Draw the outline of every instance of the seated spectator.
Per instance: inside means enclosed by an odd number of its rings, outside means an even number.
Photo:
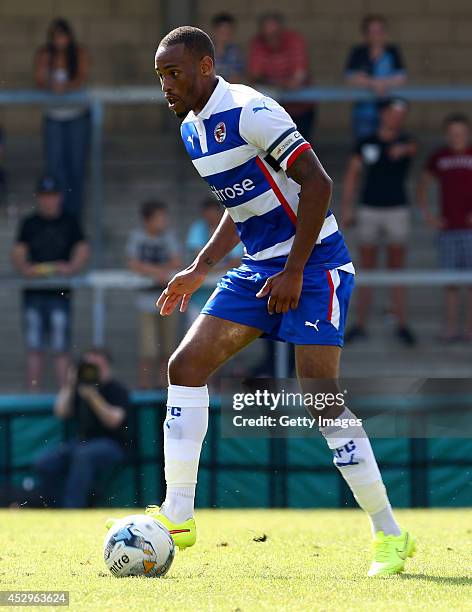
[[[46,278],[57,275],[68,277],[78,273],[84,266],[89,256],[89,248],[77,220],[61,210],[63,197],[55,178],[45,174],[39,181],[36,193],[37,210],[22,221],[12,253],[12,259],[15,266],[24,277],[33,279]],[[49,345],[55,356],[56,377],[60,386],[64,383],[69,362],[72,290],[66,286],[58,288],[26,288],[23,293],[23,312],[27,350],[27,366],[28,386],[31,391],[39,391],[41,384],[45,349]]]
[[[417,198],[427,223],[439,232],[439,266],[446,270],[472,270],[472,148],[470,123],[468,118],[461,114],[454,114],[445,119],[445,145],[431,154],[422,174],[418,187]],[[463,339],[472,341],[472,288],[468,289],[467,317],[464,337],[459,329],[460,287],[448,286],[445,292],[446,311],[444,332],[441,338],[448,343]],[[440,187],[440,209],[438,215],[432,211],[429,202],[429,187],[435,180]]]
[[[165,204],[157,201],[147,201],[141,207],[142,227],[131,232],[127,246],[128,267],[133,271],[154,280],[153,286],[148,289],[138,291],[137,304],[139,315],[139,386],[146,389],[154,387],[157,375],[157,383],[161,386],[166,386],[166,365],[170,355],[176,347],[177,337],[178,314],[176,313],[168,317],[161,317],[156,307],[156,302],[161,292],[166,286],[176,268],[180,266],[181,262],[179,245],[174,232],[169,226],[168,212]]]
[[[224,211],[216,199],[210,197],[202,202],[201,207],[201,218],[193,222],[189,229],[187,237],[186,246],[191,260],[195,259],[198,254],[208,241],[216,229],[221,220]],[[202,287],[193,294],[188,307],[187,312],[191,322],[196,318],[213,291],[213,287],[208,288]],[[228,255],[212,268],[212,273],[225,272],[230,268],[239,266],[241,258],[243,254],[243,248],[240,242]]]
[[[5,171],[3,166],[4,158],[4,134],[3,130],[0,125],[0,205],[4,203],[6,198],[7,190],[7,184]]]
[[[223,77],[227,82],[241,82],[244,69],[242,52],[240,46],[234,42],[236,27],[236,20],[231,14],[225,13],[219,13],[212,18],[212,37],[215,47],[216,72]]]
[[[43,132],[47,171],[55,176],[59,181],[64,193],[64,211],[79,217],[82,211],[85,174],[90,132],[90,114],[87,106],[75,105],[56,105],[47,109],[45,115]],[[37,87],[59,95],[81,89],[87,81],[89,70],[88,56],[84,48],[77,43],[73,30],[69,23],[63,19],[56,19],[49,26],[46,43],[37,51],[35,59],[35,80]]]
[[[248,74],[250,81],[257,85],[274,87],[294,91],[309,85],[309,59],[306,44],[301,35],[296,32],[286,29],[283,16],[277,13],[262,15],[259,21],[259,33],[253,40],[250,47],[248,62]],[[297,125],[298,129],[305,139],[310,140],[315,115],[313,103],[297,102],[284,104],[285,109],[292,117]]]
[[[55,415],[60,419],[69,421],[74,425],[76,432],[73,438],[54,449],[44,451],[35,462],[35,469],[40,478],[42,495],[49,505],[67,508],[83,508],[89,506],[89,497],[97,478],[121,463],[126,459],[126,451],[131,442],[128,435],[128,419],[130,406],[128,392],[124,385],[114,378],[109,354],[101,348],[93,348],[83,355],[78,367],[71,367],[68,374],[68,379],[61,389],[54,406]]]
[[[391,89],[406,84],[406,69],[399,48],[395,45],[387,43],[386,19],[380,15],[369,15],[364,18],[361,25],[361,31],[366,43],[353,47],[346,64],[345,75],[346,82],[351,86],[366,88],[371,91],[379,99],[388,96]],[[356,141],[369,136],[375,132],[378,127],[379,119],[378,103],[374,100],[358,102],[353,107],[352,119],[354,136]]]
[[[388,265],[389,269],[400,269],[405,266],[407,241],[409,232],[410,214],[406,189],[406,183],[412,159],[416,154],[417,146],[413,138],[404,131],[404,125],[408,110],[407,102],[400,99],[392,99],[384,104],[377,132],[368,138],[361,140],[356,146],[348,165],[344,180],[342,200],[342,223],[346,228],[354,223],[354,210],[353,205],[361,175],[364,175],[360,198],[362,204],[357,214],[357,233],[360,245],[360,264],[363,269],[376,268],[380,245],[386,242]],[[357,324],[346,333],[345,342],[367,337],[366,326],[372,299],[372,289],[368,287],[360,287],[357,294]],[[415,344],[415,337],[406,324],[405,291],[403,287],[395,287],[392,292],[393,312],[397,322],[397,337],[408,346]]]

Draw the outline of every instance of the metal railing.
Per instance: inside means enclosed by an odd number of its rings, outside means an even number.
[[[55,277],[47,279],[31,279],[9,276],[0,277],[0,289],[53,288],[89,289],[92,293],[91,307],[92,311],[92,338],[94,346],[103,346],[105,342],[106,318],[106,292],[111,289],[134,290],[149,288],[154,284],[152,280],[126,270],[93,270],[80,276],[68,277]],[[356,276],[356,286],[390,287],[400,285],[407,287],[441,287],[454,285],[461,286],[472,286],[472,271],[411,270],[393,271],[360,271]],[[288,374],[287,343],[276,342],[275,371],[277,377],[286,378]],[[218,274],[211,274],[205,279],[204,286],[212,289],[220,277]]]

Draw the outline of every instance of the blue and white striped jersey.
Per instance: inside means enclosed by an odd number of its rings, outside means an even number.
[[[292,245],[295,233],[300,186],[286,175],[286,171],[299,155],[310,146],[301,135],[288,113],[274,100],[247,86],[230,84],[218,76],[218,84],[206,105],[197,116],[192,110],[181,124],[181,135],[187,150],[197,171],[208,183],[215,197],[223,204],[234,221],[245,249],[244,262],[284,263]],[[332,212],[329,210],[308,263],[324,269],[342,268],[350,272],[354,271],[349,254]]]

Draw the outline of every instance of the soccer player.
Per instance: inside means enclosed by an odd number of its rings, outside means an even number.
[[[353,286],[354,268],[332,212],[328,208],[333,184],[309,144],[303,139],[291,118],[277,102],[246,86],[229,84],[215,73],[213,41],[199,28],[184,26],[171,31],[160,43],[155,56],[156,71],[170,109],[182,120],[181,135],[193,164],[226,209],[219,226],[191,265],[173,277],[156,304],[164,317],[179,307],[184,312],[193,293],[201,287],[209,271],[242,240],[246,251],[240,267],[227,272],[170,359],[167,415],[164,426],[166,497],[160,509],[153,505],[146,511],[167,526],[179,548],[187,548],[195,543],[194,499],[201,445],[207,430],[209,401],[206,381],[219,366],[261,335],[295,344],[297,373],[300,379],[337,379],[347,307]],[[364,431],[354,439],[351,432],[330,427],[320,430],[334,454],[334,461],[363,509],[369,514],[375,536],[375,553],[369,576],[399,573],[415,547],[413,536],[399,527],[393,515],[373,452]],[[341,458],[345,444],[355,453],[355,461],[345,462]],[[331,418],[354,418],[348,408],[326,415]]]

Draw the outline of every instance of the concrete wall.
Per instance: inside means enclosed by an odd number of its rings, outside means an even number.
[[[217,11],[228,10],[239,18],[239,39],[244,45],[256,31],[256,18],[263,11],[276,9],[285,13],[290,26],[302,32],[309,41],[313,75],[317,83],[339,83],[346,54],[351,44],[359,40],[359,20],[368,12],[381,12],[389,18],[392,37],[403,49],[412,83],[467,83],[472,81],[472,2],[468,0],[331,0],[257,0],[194,0],[192,7],[196,24],[207,28],[211,17]],[[1,87],[31,87],[31,66],[35,48],[43,42],[47,25],[51,18],[60,15],[70,19],[76,29],[80,41],[88,47],[92,58],[91,82],[101,84],[155,84],[152,66],[152,57],[157,42],[164,29],[165,3],[178,0],[0,0],[0,45]],[[117,109],[110,112],[109,125],[125,129],[155,124],[157,112],[148,108],[132,114]],[[14,109],[0,109],[0,120],[11,130],[27,131],[37,125],[37,112]],[[413,109],[413,123],[419,127],[433,126],[449,107],[433,104]],[[330,109],[325,104],[320,117],[324,125],[339,125],[339,117],[348,117],[336,104]]]
[[[91,83],[100,85],[145,84],[156,84],[153,68],[153,58],[156,46],[164,29],[161,5],[161,0],[0,0],[0,79],[2,88],[28,88],[33,86],[32,75],[33,58],[36,48],[44,43],[49,21],[59,16],[69,19],[76,32],[78,40],[88,48],[91,59]],[[35,130],[38,126],[40,112],[36,109],[17,109],[0,107],[0,121],[10,132]],[[107,112],[108,126],[127,128],[130,124],[139,127],[153,125],[157,121],[155,109],[149,107],[140,109],[138,114],[127,111],[123,117],[122,109],[111,109]]]

